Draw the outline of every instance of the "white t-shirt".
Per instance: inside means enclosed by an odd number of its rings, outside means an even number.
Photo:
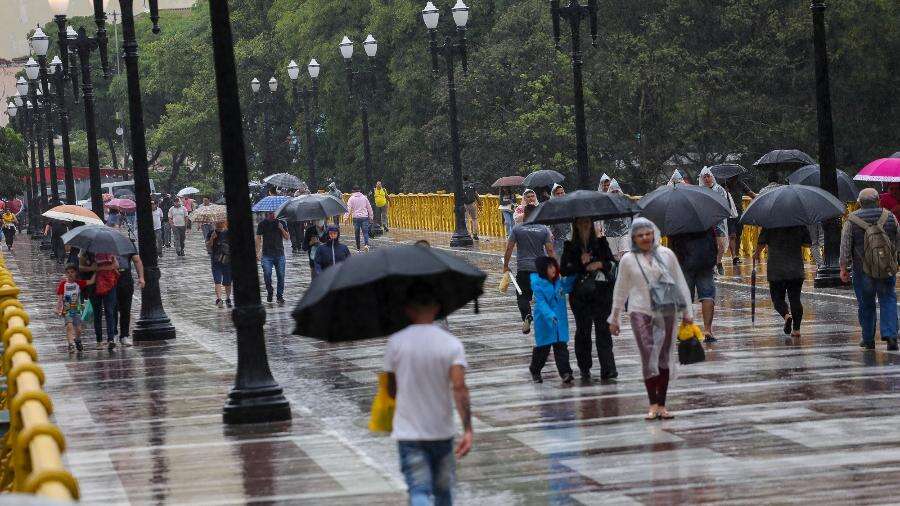
[[[153,225],[154,230],[159,230],[162,226],[162,210],[158,208],[152,211]]]
[[[177,227],[181,227],[186,226],[186,218],[188,213],[184,207],[177,207],[173,206],[169,211],[169,217],[172,221],[173,225]]]
[[[464,348],[460,340],[434,324],[426,325],[412,325],[390,336],[385,352],[385,371],[394,373],[396,377],[397,393],[392,436],[396,440],[443,440],[453,438],[455,431],[453,420],[453,402],[451,393],[450,368],[454,365],[467,366]]]

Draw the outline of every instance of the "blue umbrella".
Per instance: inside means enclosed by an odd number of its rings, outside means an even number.
[[[255,204],[252,208],[252,212],[274,212],[280,208],[283,204],[292,198],[288,196],[267,196]]]

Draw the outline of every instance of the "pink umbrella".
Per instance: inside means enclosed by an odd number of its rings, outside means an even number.
[[[864,167],[854,178],[854,180],[865,181],[896,182],[900,182],[900,158],[882,158],[871,162]]]
[[[105,206],[111,208],[115,208],[127,213],[134,212],[136,209],[136,204],[133,200],[121,198],[115,198],[105,203]]]

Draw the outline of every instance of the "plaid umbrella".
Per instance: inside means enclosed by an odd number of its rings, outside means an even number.
[[[197,223],[214,223],[224,221],[227,219],[227,211],[225,205],[211,204],[207,206],[200,206],[190,214],[190,221]]]
[[[274,212],[280,208],[283,204],[292,198],[288,196],[267,196],[255,204],[252,208],[252,212]]]

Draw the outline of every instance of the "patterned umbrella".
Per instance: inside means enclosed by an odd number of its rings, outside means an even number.
[[[263,181],[268,184],[273,186],[282,188],[299,189],[302,187],[302,182],[298,177],[285,173],[276,173],[265,178]]]
[[[227,211],[226,206],[217,204],[210,204],[212,205],[198,207],[197,209],[190,214],[190,221],[197,223],[215,223],[225,221],[227,218]]]
[[[105,225],[104,221],[93,212],[83,207],[74,205],[61,205],[50,209],[42,214],[42,216],[52,219],[67,222],[80,222],[90,224]]]
[[[280,208],[283,204],[292,198],[288,196],[267,196],[255,204],[252,208],[252,212],[274,212]]]
[[[188,187],[184,188],[177,193],[177,196],[181,197],[191,195],[199,194],[200,190],[194,187]]]

